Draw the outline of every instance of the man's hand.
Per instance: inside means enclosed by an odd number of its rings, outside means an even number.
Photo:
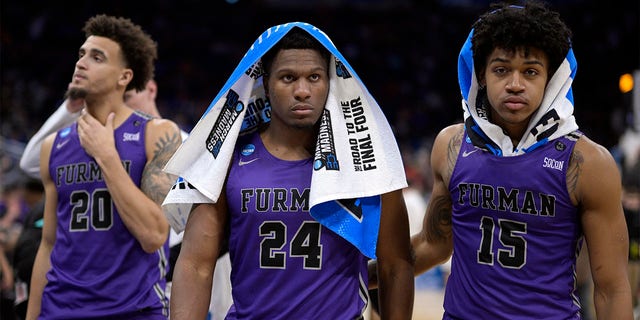
[[[113,120],[114,122],[115,113],[111,112],[108,116],[104,127],[98,120],[88,113],[84,113],[78,120],[78,131],[80,142],[82,146],[88,154],[97,160],[101,159],[105,159],[109,156],[117,153],[115,146]]]

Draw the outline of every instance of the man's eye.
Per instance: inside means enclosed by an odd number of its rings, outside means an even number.
[[[503,74],[507,72],[506,68],[500,67],[494,69],[494,73],[499,74]]]
[[[537,70],[533,69],[527,69],[529,70],[525,71],[525,74],[529,76],[534,76],[540,73]]]

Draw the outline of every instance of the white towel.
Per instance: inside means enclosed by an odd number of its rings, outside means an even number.
[[[512,143],[510,137],[506,135],[500,127],[489,122],[486,116],[488,107],[476,103],[479,88],[474,67],[471,39],[473,34],[472,30],[461,50],[458,62],[458,76],[463,98],[462,105],[464,111],[465,125],[474,145],[489,150],[498,156],[515,156],[529,152],[551,140],[561,137],[578,129],[573,113],[574,104],[571,86],[577,69],[577,63],[571,47],[566,57],[547,84],[541,105],[530,121],[526,133],[515,148]]]
[[[326,47],[331,53],[329,95],[321,121],[314,159],[314,165],[310,190],[310,213],[318,221],[352,243],[366,256],[375,258],[375,254],[380,217],[380,194],[404,188],[407,184],[399,149],[392,131],[381,109],[354,71],[328,37],[322,31],[307,23],[294,22],[275,26],[268,29],[255,41],[184,143],[164,168],[166,172],[181,176],[163,202],[163,209],[175,231],[182,231],[193,203],[211,203],[216,201],[220,195],[236,141],[239,136],[256,130],[259,123],[269,121],[269,105],[263,89],[260,58],[292,28],[297,27],[307,31]]]

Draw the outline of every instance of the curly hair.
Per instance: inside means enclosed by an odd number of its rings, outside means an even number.
[[[138,91],[144,90],[146,84],[154,75],[154,63],[157,58],[157,43],[137,25],[129,19],[121,17],[115,17],[102,14],[89,18],[82,29],[85,33],[86,37],[95,36],[106,37],[118,43],[121,48],[127,67],[133,70],[133,78],[127,86],[126,90],[134,89]]]
[[[490,5],[492,10],[482,15],[473,25],[472,46],[474,63],[474,67],[480,77],[486,66],[486,60],[496,47],[514,52],[518,49],[536,48],[545,52],[549,60],[549,66],[548,71],[551,76],[563,61],[571,46],[571,32],[567,25],[561,20],[559,14],[549,9],[544,3],[537,1],[528,1],[522,6],[504,2]]]

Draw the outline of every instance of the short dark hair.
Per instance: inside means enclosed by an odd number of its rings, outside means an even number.
[[[298,27],[294,27],[279,41],[268,51],[261,58],[263,71],[268,74],[270,72],[273,61],[275,57],[280,50],[297,49],[310,49],[318,51],[324,59],[328,67],[331,55],[324,45],[323,45],[314,37],[306,31]]]
[[[86,37],[95,36],[106,37],[116,42],[120,45],[127,67],[133,70],[133,78],[125,90],[135,89],[137,92],[145,89],[146,84],[154,75],[154,63],[157,58],[157,43],[137,25],[127,18],[110,16],[102,14],[89,18],[82,29],[85,33]]]
[[[484,72],[487,57],[497,48],[513,51],[520,48],[524,49],[535,48],[542,50],[546,54],[549,61],[548,71],[551,76],[558,68],[566,56],[571,46],[571,32],[567,25],[560,19],[559,13],[551,10],[543,3],[538,1],[528,1],[522,6],[506,3],[491,4],[492,10],[482,15],[473,25],[472,47],[474,62],[474,67],[478,76]]]

